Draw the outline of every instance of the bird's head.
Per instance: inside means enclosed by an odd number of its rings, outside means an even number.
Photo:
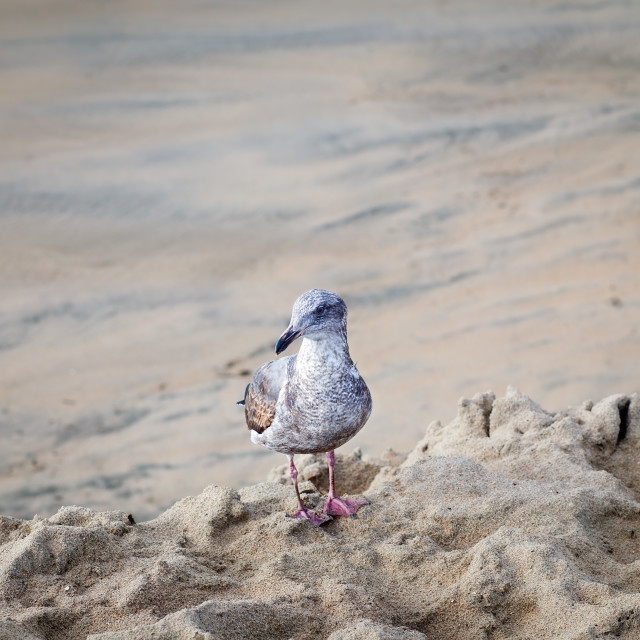
[[[343,300],[335,293],[321,289],[313,289],[301,295],[294,303],[292,313],[290,325],[277,342],[275,350],[278,355],[298,338],[303,336],[312,339],[319,339],[330,333],[346,331],[347,308]]]

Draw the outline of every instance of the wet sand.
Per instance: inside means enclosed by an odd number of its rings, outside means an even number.
[[[0,25],[0,291],[0,513],[13,516],[52,515],[63,503],[124,510],[144,520],[211,483],[239,487],[263,480],[279,457],[250,443],[238,401],[252,371],[269,357],[288,320],[291,304],[302,291],[319,285],[339,292],[350,306],[350,349],[374,396],[374,412],[368,426],[346,447],[379,456],[387,447],[408,452],[431,420],[450,421],[457,398],[490,388],[500,395],[512,383],[554,412],[584,399],[638,391],[640,292],[640,15],[631,2],[508,2],[322,3],[104,3],[3,3]]]

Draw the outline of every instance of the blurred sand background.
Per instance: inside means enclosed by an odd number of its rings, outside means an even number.
[[[0,9],[0,513],[13,516],[52,515],[62,503],[129,511],[142,520],[212,483],[237,487],[260,481],[283,457],[251,445],[238,401],[253,369],[270,357],[297,295],[313,286],[336,290],[350,305],[350,349],[374,396],[374,411],[368,426],[344,450],[359,446],[368,454],[411,449],[431,420],[449,421],[458,397],[513,384],[553,411],[591,397],[638,391],[640,352],[640,11],[636,2],[512,2],[505,0],[434,2],[299,2],[39,1],[3,0]]]

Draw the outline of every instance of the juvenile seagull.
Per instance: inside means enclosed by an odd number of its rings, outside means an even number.
[[[294,484],[299,510],[291,517],[306,518],[316,527],[336,516],[353,516],[369,500],[340,498],[334,492],[334,449],[349,441],[365,424],[371,413],[372,402],[369,390],[350,357],[346,329],[347,308],[343,300],[336,294],[322,289],[313,289],[301,295],[293,305],[290,325],[277,342],[275,350],[278,355],[298,338],[303,338],[298,354],[267,362],[258,369],[246,389],[244,398],[245,416],[252,442],[282,453],[288,456],[290,474]],[[322,514],[303,506],[298,487],[298,474],[293,461],[294,454],[327,452],[330,486]]]

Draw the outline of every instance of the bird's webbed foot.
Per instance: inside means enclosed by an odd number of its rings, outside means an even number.
[[[344,516],[355,517],[356,514],[360,507],[370,504],[370,503],[367,499],[361,498],[348,499],[335,496],[328,496],[323,509],[324,512],[332,516]]]
[[[315,526],[320,526],[332,520],[332,517],[326,513],[319,513],[306,507],[301,507],[296,513],[292,514],[287,514],[287,517],[296,518],[302,518],[307,519]]]

